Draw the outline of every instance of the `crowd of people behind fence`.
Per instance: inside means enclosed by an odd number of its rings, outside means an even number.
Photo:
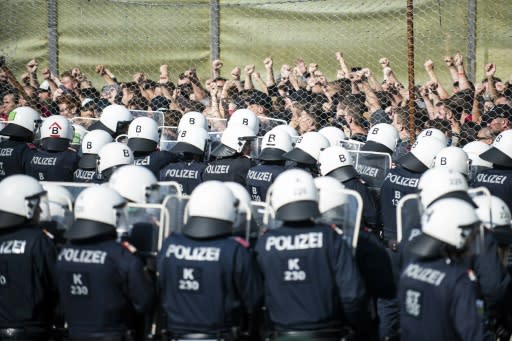
[[[423,64],[430,80],[409,91],[394,74],[391,61],[381,57],[382,77],[366,67],[349,67],[341,52],[334,53],[339,69],[332,80],[317,64],[298,59],[292,65],[283,64],[275,75],[272,57],[263,59],[261,74],[255,65],[236,67],[227,74],[220,59],[212,62],[211,78],[202,82],[194,69],[183,71],[175,82],[170,79],[168,65],[161,65],[159,80],[148,79],[144,72],[137,72],[130,81],[119,80],[107,66],[97,65],[95,70],[104,80],[100,91],[77,66],[57,76],[31,59],[19,81],[9,72],[0,72],[0,117],[3,126],[0,132],[0,340],[142,340],[148,337],[172,340],[218,340],[294,338],[317,340],[512,340],[512,266],[509,256],[512,239],[512,79],[498,79],[496,64],[485,64],[483,81],[473,83],[468,79],[460,52],[442,60],[452,82],[447,88],[438,79],[439,70],[430,59]],[[171,192],[187,204],[187,212],[166,204]],[[76,196],[68,190],[78,183],[85,184]],[[127,214],[142,211],[133,222]],[[51,184],[64,181],[69,187]]]

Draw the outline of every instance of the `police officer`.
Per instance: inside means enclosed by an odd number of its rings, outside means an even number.
[[[253,257],[246,241],[237,237],[231,237],[235,218],[237,201],[229,188],[219,181],[209,181],[201,184],[192,192],[188,205],[189,218],[183,229],[183,234],[173,233],[165,240],[158,258],[159,283],[162,305],[167,317],[167,329],[171,334],[171,339],[216,339],[233,340],[239,338],[243,314],[254,314],[261,303],[261,281],[255,267]]]
[[[52,241],[39,225],[40,207],[41,198],[44,194],[44,189],[36,180],[28,176],[19,174],[10,176],[0,182],[0,194],[3,199],[0,207],[0,340],[47,340],[53,320],[57,299],[57,284],[55,275],[56,248]]]
[[[348,152],[344,147],[329,147],[320,152],[318,160],[318,167],[321,175],[333,177],[341,183],[347,188],[358,192],[363,201],[363,214],[362,225],[367,231],[377,233],[379,228],[379,214],[378,203],[373,196],[363,180],[361,180],[360,176],[353,166],[351,158]]]
[[[361,147],[360,151],[377,152],[386,153],[392,155],[396,151],[396,147],[399,140],[399,134],[397,129],[393,125],[385,123],[379,123],[370,128],[365,144]]]
[[[319,192],[319,209],[321,216],[317,221],[342,229],[343,233],[342,237],[346,239],[349,244],[353,246],[354,240],[354,234],[358,230],[357,241],[357,246],[355,250],[356,261],[369,296],[371,300],[369,309],[371,320],[367,327],[368,332],[366,336],[368,340],[378,340],[378,320],[376,314],[376,308],[377,298],[391,298],[395,296],[396,290],[395,283],[392,274],[391,264],[389,258],[377,235],[369,232],[366,229],[357,229],[355,225],[358,207],[353,196],[347,193],[345,187],[337,180],[333,177],[327,176],[322,176],[314,179],[315,185]]]
[[[180,156],[179,160],[168,164],[161,169],[159,176],[160,181],[177,181],[182,187],[183,193],[190,194],[202,181],[202,176],[207,164],[203,161],[205,152],[209,138],[207,131],[203,128],[199,126],[189,126],[180,130],[178,134],[177,142],[170,151]]]
[[[265,201],[268,189],[278,175],[286,170],[285,164],[286,160],[282,155],[292,150],[292,144],[290,135],[282,129],[273,129],[265,134],[262,140],[262,148],[258,158],[261,162],[248,170],[246,181],[247,185],[247,189],[251,195],[251,199],[257,201]]]
[[[73,175],[73,180],[76,182],[95,182],[97,178],[97,171],[98,153],[101,148],[105,145],[112,142],[113,140],[112,136],[108,133],[106,131],[97,129],[90,132],[83,138],[81,145],[81,155],[78,166]]]
[[[43,188],[46,190],[46,194],[41,205],[41,211],[40,224],[43,229],[53,236],[53,240],[59,249],[65,241],[64,234],[69,228],[73,222],[73,203],[74,199],[70,191],[64,187],[51,182],[43,184]]]
[[[476,277],[463,263],[463,253],[469,249],[468,243],[480,223],[473,206],[467,202],[454,198],[446,198],[434,203],[424,214],[422,224],[423,234],[415,238],[411,243],[411,250],[418,256],[417,260],[408,264],[401,275],[399,292],[401,335],[401,340],[483,340],[485,336],[483,321],[477,310],[477,295],[475,283]]]
[[[507,205],[509,209],[512,209],[512,130],[506,130],[499,134],[494,141],[490,149],[480,154],[480,158],[493,164],[493,168],[483,170],[475,176],[471,184],[472,187],[476,187],[483,186],[489,189],[490,192],[504,201]]]
[[[228,128],[225,129],[222,135],[220,144],[212,150],[211,155],[217,159],[209,163],[203,173],[203,181],[211,180],[224,181],[234,181],[246,187],[246,178],[248,171],[254,164],[253,160],[249,156],[251,152],[251,142],[256,136],[252,129],[244,125],[231,124]]]
[[[77,198],[75,204],[75,221],[65,236],[70,241],[61,251],[58,257],[57,268],[60,298],[71,340],[125,340],[125,336],[135,328],[137,321],[141,319],[140,314],[150,314],[155,296],[153,284],[145,274],[141,260],[128,249],[116,241],[116,228],[124,214],[125,201],[115,190],[102,186],[86,188]]]
[[[25,166],[30,158],[31,154],[37,148],[32,143],[35,134],[41,123],[40,115],[33,109],[29,107],[19,107],[10,112],[10,118],[7,125],[0,131],[0,135],[9,137],[9,139],[0,142],[0,181],[9,175],[18,174],[23,174],[25,170]]]
[[[398,248],[396,229],[396,207],[401,198],[408,194],[417,192],[419,180],[423,172],[432,167],[435,155],[446,145],[437,138],[427,135],[426,137],[418,138],[412,147],[410,152],[397,161],[398,164],[396,168],[391,169],[385,178],[380,193],[380,202],[382,230],[382,239],[384,244],[388,249],[388,254],[391,258],[395,278],[398,283],[399,269],[399,258],[396,252]],[[378,303],[379,316],[381,321],[379,328],[380,330],[380,338],[392,340],[398,338],[399,322],[398,302],[395,299],[387,300],[380,299]]]
[[[133,118],[131,113],[125,106],[117,104],[111,104],[104,108],[102,112],[98,121],[89,126],[88,130],[91,131],[98,129],[103,130],[107,132],[114,138],[122,134],[126,134],[129,125]]]
[[[126,145],[122,143],[116,142],[106,143],[99,151],[98,154],[98,164],[97,168],[98,172],[97,182],[107,182],[114,171],[119,168],[123,166],[133,164],[134,159],[133,154],[130,148]]]
[[[292,150],[284,154],[283,157],[290,161],[292,161],[291,166],[297,168],[304,169],[314,176],[318,175],[317,163],[320,152],[330,145],[329,141],[321,134],[317,132],[307,132],[298,138],[294,147]]]
[[[159,175],[160,169],[170,162],[177,159],[175,156],[167,151],[162,151],[158,150],[158,145],[160,137],[156,121],[148,117],[138,117],[131,122],[128,131],[128,140],[127,144],[134,153],[134,164],[137,165],[143,166],[151,170],[157,178]]]
[[[64,117],[56,114],[45,119],[41,127],[41,142],[40,147],[32,155],[25,168],[25,174],[29,175],[41,181],[72,181],[74,172],[78,167],[79,157],[77,153],[69,148],[70,143],[73,137],[73,131],[72,124]]]
[[[312,220],[319,216],[318,193],[311,175],[304,170],[292,169],[281,173],[273,184],[271,203],[277,219],[283,221],[283,226],[269,230],[261,236],[256,245],[258,263],[263,274],[265,289],[265,303],[275,336],[284,335],[300,335],[318,339],[332,340],[341,338],[343,328],[350,326],[359,333],[364,322],[365,300],[365,288],[350,249],[338,231],[326,225],[316,223]]]

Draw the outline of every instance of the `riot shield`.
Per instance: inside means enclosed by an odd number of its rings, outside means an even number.
[[[72,124],[77,124],[82,126],[86,128],[88,128],[93,124],[98,121],[99,121],[99,118],[87,117],[74,117],[70,119],[70,120]]]
[[[163,202],[164,198],[168,196],[169,195],[182,195],[182,185],[177,182],[173,181],[160,181],[159,183],[158,181],[159,196],[158,201],[159,203]]]
[[[160,111],[154,111],[134,110],[130,110],[131,113],[134,119],[140,117],[148,117],[156,121],[158,127],[165,125],[164,114],[164,113]]]
[[[243,238],[248,242],[252,239],[257,239],[258,228],[256,223],[253,218],[253,209],[252,205],[246,203],[241,201],[239,204],[237,215],[234,222],[233,227],[233,235],[239,236]]]
[[[175,126],[159,126],[160,134],[160,138],[159,149],[164,151],[168,151],[172,149],[172,147],[176,144],[177,136],[178,136],[177,129],[179,129]]]
[[[85,189],[92,186],[96,186],[99,184],[89,183],[65,182],[52,182],[40,181],[40,183],[43,187],[44,188],[46,183],[47,184],[61,186],[67,189],[71,194],[73,198],[73,202],[74,202],[80,193]]]
[[[185,222],[185,211],[190,195],[185,195],[180,192],[173,194],[168,195],[163,199],[162,204],[166,209],[169,215],[169,219],[167,223],[163,232],[165,238],[172,232],[176,232],[181,233]]]
[[[128,203],[126,209],[126,214],[125,221],[122,221],[117,228],[118,238],[122,241],[127,241],[137,249],[139,254],[144,257],[155,257],[161,246],[165,237],[164,233],[169,219],[169,215],[165,207],[160,204],[146,204]]]
[[[359,151],[360,149],[364,144],[365,143],[353,140],[348,139],[350,140],[344,140],[340,142],[342,147],[350,151]]]
[[[260,127],[258,135],[262,136],[277,126],[282,125],[286,125],[288,124],[285,120],[281,119],[262,117],[258,117],[258,118],[260,122]]]
[[[263,138],[262,136],[258,136],[257,138],[251,141],[251,152],[250,154],[251,158],[256,159],[259,157],[261,150],[263,142]]]
[[[274,229],[280,227],[283,222],[276,220],[274,210],[269,206],[267,202],[251,201],[251,205],[253,209],[253,214],[254,220],[256,224],[259,228],[258,236],[262,234],[265,230],[270,229]]]
[[[351,150],[349,153],[354,163],[354,167],[360,175],[363,180],[367,183],[370,189],[378,194],[387,174],[391,168],[392,160],[391,156],[387,153],[377,152],[357,151]]]
[[[417,234],[421,233],[421,219],[424,209],[418,193],[411,193],[413,194],[408,194],[401,198],[396,207],[397,221],[397,242],[400,243],[404,237],[408,240],[414,238]]]
[[[335,190],[335,192],[340,199],[341,204],[322,213],[320,217],[315,220],[319,223],[330,225],[334,224],[339,228],[339,232],[351,247],[354,254],[357,247],[360,226],[362,221],[363,203],[361,196],[358,192],[348,189]]]
[[[223,132],[227,126],[227,119],[221,118],[212,117],[208,117],[207,119],[209,128],[209,133]]]

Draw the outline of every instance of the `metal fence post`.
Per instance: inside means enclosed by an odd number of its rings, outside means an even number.
[[[476,14],[477,9],[476,0],[468,0],[468,6],[467,25],[468,29],[467,34],[467,65],[468,63],[467,72],[467,76],[470,81],[475,82],[476,70]]]
[[[48,62],[50,71],[54,74],[58,76],[58,35],[57,28],[58,24],[57,11],[57,0],[48,0]]]
[[[220,58],[220,21],[219,4],[219,0],[210,0],[210,49],[211,61],[215,60]]]

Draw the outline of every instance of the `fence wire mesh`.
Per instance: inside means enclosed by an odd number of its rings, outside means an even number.
[[[106,104],[116,102],[141,110],[166,109],[166,125],[175,125],[182,113],[191,110],[201,111],[211,117],[228,117],[233,110],[250,105],[258,115],[286,120],[301,133],[331,124],[342,126],[357,139],[365,135],[369,125],[384,121],[406,126],[408,90],[406,0],[347,1],[327,0],[197,0],[191,1],[137,0],[84,1],[64,0],[1,0],[0,5],[4,20],[0,23],[0,54],[7,58],[1,78],[2,112],[4,119],[13,107],[31,101],[47,114],[59,112],[59,106],[74,107],[70,116],[97,116]],[[415,127],[419,129],[427,124],[461,135],[459,145],[475,138],[481,122],[489,123],[485,113],[493,106],[511,103],[511,61],[512,31],[507,21],[512,17],[512,7],[504,0],[415,0],[414,5],[414,57],[416,93]],[[5,75],[6,71],[12,72],[30,98],[23,98]]]

